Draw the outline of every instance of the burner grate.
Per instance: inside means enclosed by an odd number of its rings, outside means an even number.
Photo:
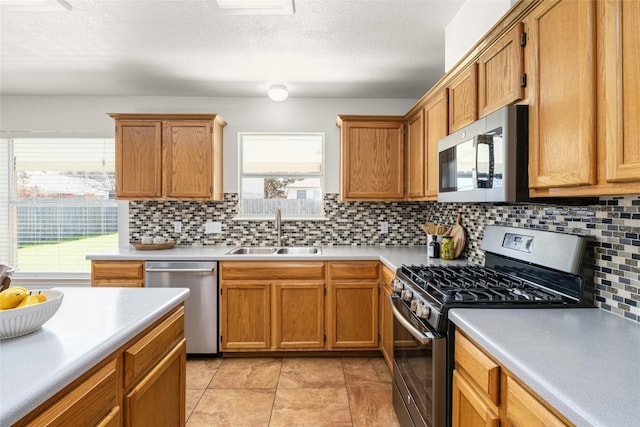
[[[465,302],[509,302],[513,303],[530,302],[544,302],[553,303],[562,301],[561,295],[542,288],[533,282],[482,266],[435,266],[411,265],[401,267],[402,273],[415,284],[423,289],[443,304]]]

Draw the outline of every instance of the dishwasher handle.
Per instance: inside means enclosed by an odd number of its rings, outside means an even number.
[[[178,272],[182,273],[187,272],[211,272],[215,270],[215,268],[201,268],[203,269],[197,268],[148,268],[147,267],[146,272]]]

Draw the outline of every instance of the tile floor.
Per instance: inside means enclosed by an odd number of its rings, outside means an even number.
[[[388,427],[399,426],[393,409],[391,393],[391,376],[382,358],[369,357],[279,357],[275,358],[242,358],[188,359],[187,364],[186,411],[187,427],[212,426],[252,427],[265,426],[273,427],[280,426],[347,426]]]

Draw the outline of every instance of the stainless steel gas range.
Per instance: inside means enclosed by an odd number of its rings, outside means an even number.
[[[582,262],[587,254],[588,237],[539,230],[496,226],[486,226],[481,246],[485,254],[485,265],[441,265],[437,266],[405,265],[397,270],[390,302],[394,315],[394,380],[393,399],[395,411],[402,426],[427,426],[438,427],[451,425],[451,379],[453,368],[454,341],[453,327],[448,320],[447,313],[450,308],[489,308],[584,307],[593,306],[593,283],[589,263]]]

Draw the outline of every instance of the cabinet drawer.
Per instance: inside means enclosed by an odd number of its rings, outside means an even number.
[[[490,358],[470,340],[456,330],[455,337],[455,361],[456,369],[461,369],[468,377],[474,381],[476,386],[487,395],[491,402],[498,405],[500,400],[500,366]]]
[[[330,271],[331,279],[378,279],[379,261],[353,261],[351,262],[334,262],[330,263]]]
[[[142,261],[92,261],[92,278],[99,280],[117,279],[132,280],[144,280],[145,263]]]
[[[291,279],[314,280],[323,280],[324,276],[325,266],[324,262],[305,262],[259,261],[229,261],[220,263],[220,276],[221,280],[280,280]]]
[[[184,336],[184,308],[182,306],[137,342],[124,351],[124,385],[126,389],[133,384],[159,360],[163,357],[168,349],[172,348],[175,342]]]
[[[395,272],[385,266],[382,266],[382,282],[384,286],[384,287],[388,288],[392,290],[393,288],[393,280],[395,277]]]
[[[79,385],[75,386],[60,399],[56,401],[46,410],[30,422],[24,424],[18,423],[18,425],[39,426],[82,427],[92,425],[97,425],[110,416],[113,412],[118,413],[119,400],[118,393],[119,388],[118,359],[113,359]]]

